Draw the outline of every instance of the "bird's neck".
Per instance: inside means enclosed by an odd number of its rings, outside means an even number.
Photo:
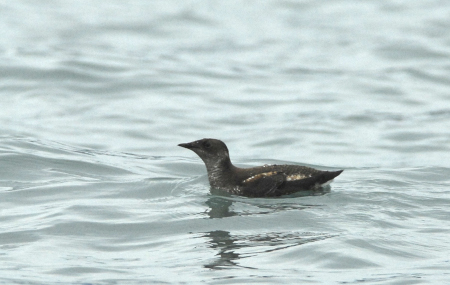
[[[211,187],[218,188],[223,188],[228,186],[228,184],[232,182],[234,178],[234,174],[233,169],[235,168],[232,164],[229,158],[227,158],[216,162],[216,163],[208,165],[207,168],[208,176]]]

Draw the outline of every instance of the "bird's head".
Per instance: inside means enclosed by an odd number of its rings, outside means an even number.
[[[229,160],[229,154],[227,146],[221,141],[216,139],[208,138],[203,139],[187,143],[182,143],[177,145],[189,149],[196,153],[204,162],[207,168],[214,166],[221,162]]]

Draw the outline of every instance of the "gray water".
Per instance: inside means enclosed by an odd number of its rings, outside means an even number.
[[[342,0],[320,1],[204,1],[22,1],[0,2],[0,284],[346,284],[450,284],[450,1],[358,1]],[[205,137],[220,138],[228,144],[232,161],[243,168],[269,163],[307,165],[326,170],[346,169],[329,187],[317,192],[270,199],[230,196],[210,190],[203,163],[195,154],[176,145]]]

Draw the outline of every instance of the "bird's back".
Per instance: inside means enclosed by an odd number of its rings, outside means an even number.
[[[264,166],[249,168],[241,168],[240,171],[243,175],[242,180],[248,179],[254,176],[263,175],[266,173],[268,175],[277,173],[282,172],[287,176],[287,181],[302,179],[318,175],[324,171],[317,170],[309,167],[296,165],[264,165]]]
[[[304,166],[290,165],[266,165],[264,166],[244,169],[240,169],[239,173],[241,174],[240,182],[243,195],[255,197],[272,196],[279,196],[293,193],[302,190],[308,190],[317,188],[328,183],[343,171],[323,171]]]

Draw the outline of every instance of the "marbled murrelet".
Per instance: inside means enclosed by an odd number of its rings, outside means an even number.
[[[233,194],[251,197],[264,197],[279,196],[294,193],[303,190],[309,190],[318,188],[329,183],[343,171],[323,171],[304,166],[290,165],[265,165],[260,167],[246,168],[239,168],[234,166],[231,162],[227,146],[221,141],[216,139],[206,138],[188,143],[179,144],[179,146],[192,150],[204,161],[207,171],[210,184],[211,187],[221,189]]]

